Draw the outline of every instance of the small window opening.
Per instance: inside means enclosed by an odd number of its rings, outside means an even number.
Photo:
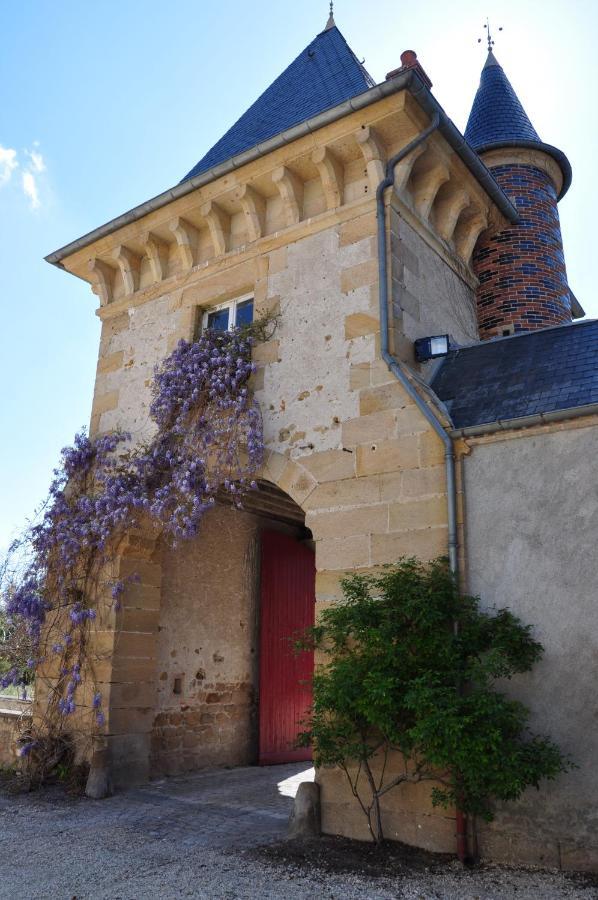
[[[250,324],[253,320],[253,296],[248,296],[244,296],[228,302],[205,312],[203,319],[203,327],[218,331],[226,331],[238,327]]]
[[[173,694],[178,695],[182,695],[182,676],[175,676],[173,683]]]

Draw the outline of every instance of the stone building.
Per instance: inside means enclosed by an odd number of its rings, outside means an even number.
[[[406,554],[428,559],[448,553],[465,589],[481,594],[485,604],[507,605],[535,626],[547,654],[535,671],[509,688],[532,707],[534,728],[549,731],[580,769],[500,810],[494,823],[479,829],[482,857],[578,868],[598,867],[596,824],[598,714],[592,669],[598,651],[593,554],[598,514],[594,465],[598,418],[598,322],[571,323],[584,313],[567,285],[557,207],[572,178],[566,156],[540,140],[497,60],[490,51],[465,135],[461,135],[431,93],[431,82],[411,50],[381,84],[374,83],[331,19],[320,34],[179,184],[48,256],[48,261],[89,282],[98,298],[102,329],[90,434],[122,428],[139,440],[149,435],[148,402],[153,369],[181,339],[191,340],[206,323],[223,328],[267,311],[280,313],[275,335],[255,349],[254,391],[263,415],[267,453],[258,488],[241,511],[220,505],[207,515],[199,538],[172,550],[153,532],[131,535],[118,561],[119,574],[139,573],[104,640],[110,652],[101,670],[111,771],[117,785],[209,766],[278,762],[299,757],[292,747],[293,728],[307,700],[283,637],[339,597],[339,580],[346,571],[369,572]],[[455,816],[431,807],[428,789],[389,794],[384,809],[387,834],[408,843],[450,852],[455,848]],[[324,830],[365,838],[364,826],[339,774],[320,772]]]

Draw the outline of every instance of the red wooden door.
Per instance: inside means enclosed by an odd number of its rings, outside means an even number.
[[[293,650],[293,636],[314,623],[315,583],[315,559],[313,550],[285,534],[267,531],[262,533],[261,572],[259,739],[259,764],[264,765],[311,760],[311,750],[307,748],[294,748],[294,742],[302,728],[301,723],[311,704],[311,679],[313,672],[313,653],[302,653],[296,656]]]

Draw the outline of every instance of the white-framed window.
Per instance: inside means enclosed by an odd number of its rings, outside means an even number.
[[[230,330],[235,327],[250,324],[253,320],[253,295],[251,294],[239,297],[215,307],[206,310],[203,315],[202,324],[204,329],[208,328],[213,330],[222,331]]]

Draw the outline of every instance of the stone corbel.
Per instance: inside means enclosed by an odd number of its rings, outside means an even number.
[[[139,277],[141,261],[141,257],[129,248],[122,244],[114,249],[112,255],[119,267],[123,283],[125,296],[135,293],[138,289],[139,285]]]
[[[327,147],[317,148],[312,155],[312,161],[317,167],[325,196],[327,209],[331,210],[339,207],[343,204],[344,181],[344,170],[342,164]]]
[[[88,261],[88,269],[92,277],[92,290],[100,297],[100,306],[105,306],[112,302],[113,296],[113,286],[115,271],[110,265],[96,257]]]
[[[285,219],[287,227],[301,222],[303,207],[304,185],[300,178],[283,165],[272,173],[272,179],[278,190],[282,200]]]
[[[383,143],[372,127],[368,126],[364,126],[357,131],[355,135],[357,141],[360,146],[366,165],[366,169],[371,190],[375,192],[378,186],[385,176],[385,172],[386,154]]]
[[[444,162],[438,161],[428,169],[419,173],[415,179],[411,189],[415,209],[422,220],[427,221],[434,201],[441,186],[449,180],[450,174],[447,166]]]
[[[169,227],[176,239],[179,250],[180,258],[184,269],[190,269],[194,266],[197,249],[199,234],[197,229],[192,225],[181,217],[178,217],[169,223]]]
[[[155,235],[150,231],[141,236],[150,265],[152,276],[154,282],[160,282],[166,277],[167,271],[169,251],[167,243]]]
[[[242,207],[245,219],[248,241],[252,242],[257,240],[265,234],[266,207],[266,202],[265,198],[249,185],[247,184],[239,188],[235,193],[235,197],[240,203]]]
[[[425,152],[427,148],[425,144],[421,144],[415,148],[402,160],[398,164],[395,168],[395,175],[394,182],[395,190],[399,195],[406,187],[417,159]]]
[[[209,228],[215,257],[223,255],[227,252],[230,232],[230,218],[222,208],[212,201],[208,201],[207,203],[203,204],[200,211],[202,216],[206,219]]]
[[[469,264],[475,245],[480,235],[488,226],[488,218],[486,212],[478,207],[466,219],[459,222],[455,231],[455,248],[457,253],[466,264]]]
[[[459,217],[463,211],[470,203],[471,199],[468,193],[462,189],[457,189],[441,200],[437,200],[434,206],[434,216],[436,229],[439,235],[446,241],[450,241],[454,233]]]

